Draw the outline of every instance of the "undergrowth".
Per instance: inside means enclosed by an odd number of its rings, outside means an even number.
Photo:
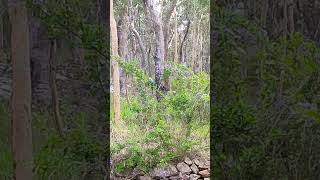
[[[106,163],[108,154],[107,149],[108,144],[99,137],[91,132],[88,128],[89,119],[87,115],[80,113],[71,119],[68,119],[68,122],[73,124],[73,128],[66,130],[65,137],[61,138],[55,129],[50,127],[50,116],[46,113],[33,113],[33,119],[34,165],[35,178],[42,180],[46,180],[50,179],[55,180],[68,180],[91,179],[103,179],[106,175]],[[0,105],[0,142],[1,146],[0,151],[0,180],[9,180],[13,178],[13,161],[11,149],[11,135],[10,131],[11,127],[10,123],[11,121],[7,103],[1,102]]]
[[[270,39],[264,35],[257,25],[249,21],[244,17],[219,7],[215,7],[211,10],[214,15],[213,31],[219,35],[217,45],[213,52],[212,79],[215,83],[214,92],[216,98],[211,109],[212,137],[215,141],[212,160],[214,165],[212,168],[214,172],[213,176],[219,179],[316,179],[320,178],[318,162],[319,156],[319,147],[318,143],[320,139],[319,112],[320,66],[319,62],[320,48],[313,42],[304,38],[302,34],[293,33],[279,39]],[[241,36],[241,32],[255,40],[256,44],[252,45],[241,40]],[[257,49],[256,54],[250,56],[249,49],[253,47]]]
[[[121,111],[122,125],[117,122],[111,121],[111,151],[113,166],[116,173],[122,173],[129,170],[136,169],[141,170],[148,173],[152,167],[164,165],[179,159],[191,152],[198,153],[209,154],[209,76],[203,72],[195,74],[186,67],[182,65],[173,65],[166,71],[170,71],[171,85],[171,91],[164,94],[162,101],[157,101],[154,95],[148,85],[147,79],[144,74],[131,65],[126,64],[124,67],[131,67],[126,69],[128,73],[132,72],[134,79],[138,86],[146,86],[140,89],[144,92],[140,92],[136,95],[132,95],[127,98],[123,97],[121,100]],[[119,134],[123,129],[127,129],[127,133],[125,136]],[[139,76],[135,76],[138,72]],[[111,106],[111,113],[113,111]]]

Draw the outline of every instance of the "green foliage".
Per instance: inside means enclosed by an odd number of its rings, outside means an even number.
[[[214,166],[214,177],[221,179],[290,179],[294,178],[301,179],[316,179],[318,175],[315,169],[309,168],[317,165],[315,159],[319,158],[318,151],[319,146],[313,142],[320,140],[319,131],[319,76],[320,68],[318,60],[320,49],[314,42],[307,41],[300,33],[294,33],[279,39],[269,39],[263,36],[255,24],[236,14],[216,6],[213,10],[215,30],[218,34],[218,44],[213,53],[214,60],[212,77],[215,84],[216,101],[211,109],[212,136],[215,141],[213,156]],[[244,33],[251,35],[258,40],[254,46],[258,49],[256,55],[251,57],[247,49],[248,43],[239,39],[239,29]],[[244,71],[250,72],[244,75]],[[252,92],[256,93],[253,98]]]
[[[145,96],[128,97],[129,101],[124,97],[121,102],[122,107],[121,112],[121,116],[129,130],[128,140],[121,142],[115,140],[111,142],[111,151],[113,157],[117,157],[117,154],[124,150],[126,152],[125,158],[120,160],[115,159],[115,167],[116,171],[121,172],[131,169],[137,168],[146,172],[155,166],[169,163],[184,156],[188,152],[194,151],[197,144],[201,148],[209,145],[201,142],[202,138],[209,138],[208,134],[200,133],[192,133],[198,130],[203,131],[202,126],[208,129],[209,119],[209,76],[203,72],[195,74],[185,66],[181,65],[170,65],[168,69],[171,73],[170,80],[171,80],[172,90],[166,93],[161,101],[157,101],[150,88],[148,78],[145,74],[131,63],[127,63],[121,62],[120,65],[130,74],[145,87]]]
[[[108,35],[106,31],[107,27],[99,22],[99,17],[97,13],[92,13],[99,4],[99,1],[75,0],[51,0],[38,4],[31,0],[28,0],[28,6],[33,12],[35,16],[40,18],[41,22],[46,29],[50,39],[66,39],[72,45],[84,49],[87,66],[87,70],[84,72],[92,84],[92,91],[95,92],[98,90],[106,91],[104,87],[106,83],[102,77],[109,75],[109,69],[104,67],[109,67],[109,48]]]
[[[80,179],[84,177],[88,172],[100,169],[100,174],[102,174],[101,169],[103,162],[106,158],[107,154],[106,149],[106,145],[97,138],[89,134],[86,127],[85,120],[78,116],[77,127],[67,131],[65,138],[63,139],[57,136],[57,134],[51,134],[46,142],[42,147],[40,151],[36,154],[35,163],[35,171],[39,179]]]
[[[10,139],[10,131],[11,127],[10,122],[11,121],[8,107],[8,103],[0,101],[0,142],[1,146],[0,151],[0,179],[7,180],[8,180],[12,179],[13,167],[13,159],[11,150],[10,145],[11,144]]]
[[[90,176],[85,176],[90,172],[95,173],[96,177],[102,179],[104,174],[103,165],[105,163],[107,155],[107,145],[104,141],[88,132],[88,117],[83,114],[80,114],[71,120],[73,124],[74,128],[67,130],[65,138],[63,139],[59,137],[57,132],[49,127],[54,125],[50,123],[49,114],[42,112],[32,113],[32,115],[34,154],[35,165],[34,170],[36,178],[41,180],[54,179],[68,180],[71,179],[77,180],[85,177],[90,180]],[[0,179],[9,180],[13,178],[13,160],[11,148],[11,123],[10,125],[11,119],[7,102],[0,102],[0,142],[1,146],[0,151]]]

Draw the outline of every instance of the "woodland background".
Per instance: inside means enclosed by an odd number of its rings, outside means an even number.
[[[209,134],[213,143],[211,162],[212,178],[224,179],[320,179],[319,155],[320,51],[319,47],[320,5],[319,0],[246,0],[217,0],[211,3],[209,20],[209,1],[176,1],[176,18],[166,11],[154,11],[156,16],[152,17],[149,3],[159,1],[117,1],[113,9],[119,40],[117,49],[111,43],[111,54],[109,48],[109,20],[106,1],[35,1],[25,4],[2,0],[0,8],[0,96],[1,100],[0,117],[1,128],[0,142],[5,148],[0,148],[0,178],[11,179],[14,175],[31,179],[30,168],[25,171],[14,171],[13,160],[17,158],[34,162],[34,175],[40,179],[104,179],[108,173],[107,164],[109,147],[112,154],[112,173],[117,174],[137,169],[147,172],[158,165],[174,162],[189,154],[208,155]],[[109,136],[106,120],[108,105],[111,109],[111,147],[107,144]],[[170,10],[172,1],[160,1],[164,9]],[[121,67],[117,78],[114,70],[116,63]],[[25,89],[11,87],[14,83],[24,85]],[[20,128],[24,130],[25,135],[13,134]],[[10,147],[22,150],[13,155]],[[165,27],[170,27],[165,41]],[[123,47],[127,47],[127,53],[122,53]],[[209,83],[212,92],[209,100]],[[111,82],[111,91],[109,87],[109,75]],[[113,62],[108,60],[110,54]],[[29,117],[31,112],[32,125]]]
[[[107,8],[107,1],[68,0],[24,1],[1,0],[0,13],[0,67],[1,129],[0,142],[3,147],[0,151],[0,179],[20,178],[29,179],[35,178],[40,179],[104,179],[109,177],[108,166],[110,162],[112,175],[131,172],[136,169],[147,173],[157,165],[162,165],[179,160],[189,153],[209,155],[209,1],[117,1],[111,5],[110,13]],[[111,126],[111,141],[109,134],[108,122]],[[113,159],[108,160],[110,150]],[[154,11],[153,6],[160,6]],[[161,7],[164,12],[156,10]],[[22,161],[28,161],[26,166]]]
[[[301,0],[221,1],[217,0],[211,7],[211,69],[211,136],[214,146],[212,154],[214,177],[221,179],[319,179],[319,117],[319,108],[320,52],[319,45],[320,5],[318,0],[305,1]]]

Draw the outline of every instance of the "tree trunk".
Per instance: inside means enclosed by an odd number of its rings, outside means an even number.
[[[174,13],[174,62],[177,63],[178,61],[178,46],[177,39],[178,35],[177,30],[177,19],[176,8],[175,6]]]
[[[199,59],[198,62],[199,60],[199,65],[198,72],[203,70],[203,38],[201,30],[200,31],[199,33],[200,37],[200,44],[199,55]]]
[[[147,60],[145,47],[144,45],[141,37],[137,30],[135,29],[133,25],[131,25],[130,28],[132,32],[133,32],[135,36],[138,41],[138,43],[140,48],[141,54],[141,64],[142,68],[144,68],[146,63],[146,58]]]
[[[189,19],[188,22],[186,32],[181,43],[180,50],[180,62],[181,64],[185,63],[185,59],[184,55],[183,46],[185,42],[186,38],[188,34],[191,22]]]
[[[1,13],[0,15],[0,53],[2,52],[4,47],[3,44],[3,38],[4,40],[3,34],[4,36],[3,31],[3,18]],[[0,61],[1,63],[1,59]],[[1,57],[1,54],[0,55]]]
[[[114,57],[112,62],[113,72],[113,79],[114,93],[113,91],[114,100],[115,120],[115,122],[119,122],[120,120],[120,88],[119,71],[119,67],[118,63],[115,58],[119,57],[118,56],[118,42],[117,31],[116,22],[114,17],[113,8],[113,0],[111,0],[110,3],[110,22],[111,34],[112,52],[112,56]]]
[[[164,44],[164,38],[163,34],[161,13],[162,5],[162,1],[160,0],[144,0],[144,4],[148,11],[149,11],[150,19],[152,20],[154,29],[156,36],[156,52],[154,57],[155,67],[155,81],[157,89],[156,94],[157,99],[159,102],[162,98],[162,93],[165,89],[163,85],[162,80],[164,69],[164,55],[165,51]]]
[[[269,0],[264,0],[263,2],[261,14],[261,24],[262,28],[266,29],[267,19],[268,10],[269,6],[268,7],[269,3]]]
[[[295,31],[294,22],[294,4],[293,0],[289,0],[288,6],[289,6],[288,10],[289,22],[289,29],[290,33],[293,33]]]
[[[24,1],[9,0],[8,5],[9,15],[12,27],[11,38],[11,53],[13,72],[13,80],[12,111],[12,146],[14,161],[14,179],[19,180],[33,180],[33,168],[32,137],[31,114],[31,84],[30,61],[29,34],[27,9],[26,9]]]
[[[50,90],[49,79],[50,74],[49,69],[49,62],[48,53],[50,50],[50,42],[44,28],[41,24],[39,19],[35,17],[30,17],[30,23],[29,27],[30,27],[31,54],[31,68],[32,90],[32,104],[37,108],[49,107],[51,98]]]
[[[168,42],[170,30],[170,19],[171,15],[174,10],[176,6],[177,0],[172,0],[167,11],[164,23],[164,32],[163,30],[164,38],[164,48],[165,52],[164,57],[165,61],[167,61],[168,49]]]
[[[56,53],[57,45],[56,40],[52,40],[50,44],[49,65],[50,63],[50,84],[51,92],[52,100],[51,98],[52,104],[51,102],[53,112],[54,114],[54,119],[56,126],[58,132],[61,137],[64,137],[63,127],[63,123],[60,114],[59,107],[59,103],[57,87],[56,82],[56,60],[57,62]]]
[[[128,59],[128,18],[127,13],[125,13],[118,23],[118,31],[119,49],[119,54],[122,60],[127,61]],[[121,68],[120,73],[120,88],[121,94],[125,94],[126,92],[126,77],[125,73]]]
[[[285,36],[285,38],[288,34],[288,11],[287,4],[287,0],[283,0],[283,22],[284,20],[283,25],[284,27],[283,32],[283,36]]]

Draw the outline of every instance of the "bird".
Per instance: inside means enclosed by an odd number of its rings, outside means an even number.
[[[149,82],[151,86],[152,94],[153,94],[154,81],[150,76],[149,78]]]
[[[154,85],[154,81],[150,76],[149,78],[149,83],[153,86]]]

